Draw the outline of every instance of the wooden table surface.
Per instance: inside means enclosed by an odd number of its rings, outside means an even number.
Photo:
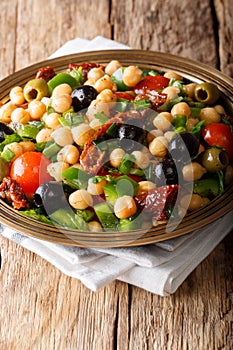
[[[150,349],[170,349],[174,350],[187,349],[233,349],[233,310],[232,247],[233,235],[229,234],[216,248],[191,274],[175,293],[168,297],[160,297],[130,285],[116,281],[96,293],[90,291],[78,281],[65,275],[38,256],[1,237],[2,268],[0,274],[0,350],[55,350]],[[0,8],[0,78],[47,57],[68,40],[78,37],[91,39],[98,35],[117,40],[136,49],[148,49],[176,54],[206,63],[221,70],[229,76],[233,77],[233,2],[229,0],[167,0],[163,1],[137,0],[78,0],[39,0],[1,0]]]

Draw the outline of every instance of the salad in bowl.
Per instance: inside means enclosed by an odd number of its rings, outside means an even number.
[[[113,59],[103,64],[94,61],[68,64],[66,68],[59,72],[51,65],[44,65],[36,70],[33,77],[23,84],[11,87],[8,98],[0,104],[0,196],[3,201],[19,214],[48,225],[86,232],[122,232],[136,230],[148,231],[152,228],[171,221],[179,223],[187,215],[203,208],[223,194],[233,181],[233,116],[226,107],[217,84],[207,81],[195,82],[173,69],[166,70],[146,68],[138,64],[123,64],[120,59]]]

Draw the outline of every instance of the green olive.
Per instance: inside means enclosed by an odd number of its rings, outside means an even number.
[[[35,99],[37,100],[41,100],[44,97],[49,97],[50,95],[48,86],[45,80],[40,78],[36,78],[29,81],[28,82],[25,86],[23,90],[24,96],[27,102],[29,102]]]
[[[229,162],[229,158],[226,151],[216,147],[211,147],[203,152],[201,155],[201,162],[207,171],[212,173],[221,170],[225,169],[228,166]]]
[[[0,157],[0,181],[2,181],[4,177],[8,176],[9,174],[9,165],[5,160]]]
[[[220,92],[217,86],[213,84],[208,82],[203,82],[205,83],[198,84],[195,88],[194,92],[194,96],[197,101],[202,102],[209,104],[213,104],[218,100],[220,96]]]

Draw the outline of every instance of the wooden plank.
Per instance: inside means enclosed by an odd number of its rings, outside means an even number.
[[[213,25],[213,20],[211,10],[211,1],[207,0],[185,1],[181,0],[173,1],[172,0],[160,1],[130,0],[126,1],[122,0],[112,0],[112,13],[111,20],[113,28],[114,38],[136,49],[154,50],[162,52],[175,54],[202,62],[217,67],[215,35]]]
[[[13,0],[11,1],[1,1],[0,4],[0,79],[7,76],[15,70],[15,57],[16,35],[16,27],[17,5],[17,0]]]
[[[214,1],[216,16],[217,26],[219,41],[219,50],[220,68],[224,73],[233,78],[233,39],[232,41],[233,35],[233,4],[232,0],[225,0],[223,1],[217,0]]]
[[[16,70],[18,70],[39,61],[44,60],[67,41],[79,37],[87,39],[91,39],[99,35],[110,37],[111,33],[111,27],[109,23],[109,0],[103,0],[95,1],[87,0],[75,1],[65,0],[60,2],[49,0],[35,1],[21,0],[15,1],[2,1],[0,4],[0,12],[1,16],[0,27],[0,41],[3,48],[0,54],[1,63],[0,72],[0,79]],[[14,54],[16,49],[17,55]]]

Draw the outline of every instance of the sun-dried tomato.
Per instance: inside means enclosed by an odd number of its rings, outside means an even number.
[[[176,200],[179,187],[179,185],[170,185],[166,186],[162,186],[151,190],[147,193],[142,194],[135,197],[136,204],[140,211],[143,211],[147,213],[151,213],[156,220],[166,220],[168,219],[166,211],[166,206],[172,204],[170,205],[174,205]]]
[[[51,66],[46,66],[48,67],[43,67],[39,69],[36,75],[36,78],[41,78],[45,80],[46,81],[48,81],[53,78],[56,74],[54,68]]]
[[[27,202],[26,197],[20,185],[14,180],[9,177],[5,177],[2,182],[0,186],[0,197],[6,200],[10,203],[12,204],[13,208],[18,210],[27,208]]]

